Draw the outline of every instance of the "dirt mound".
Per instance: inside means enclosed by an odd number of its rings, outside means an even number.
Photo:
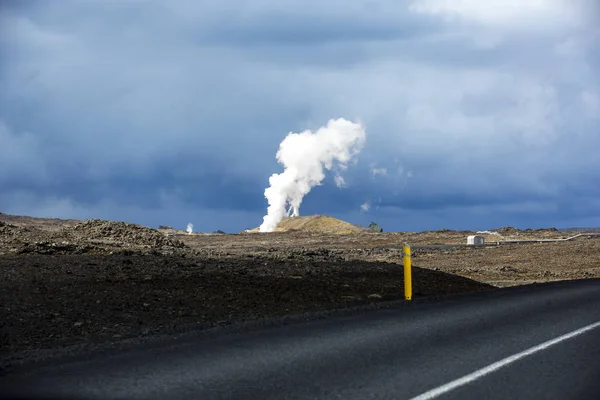
[[[302,216],[285,218],[280,222],[274,232],[299,232],[312,233],[335,234],[346,234],[364,232],[372,232],[367,228],[363,227],[346,222],[326,215],[313,215],[309,216]],[[250,231],[253,232],[258,232],[258,227]]]
[[[116,222],[97,219],[91,219],[69,228],[66,228],[61,231],[61,235],[81,238],[91,242],[99,242],[105,244],[120,244],[125,243],[131,246],[138,246],[154,248],[170,247],[175,248],[181,248],[185,247],[184,243],[179,240],[169,237],[155,229],[144,227],[140,225],[122,222]]]
[[[54,254],[55,247],[60,245],[49,242],[50,234],[46,232],[32,228],[25,228],[0,221],[0,254],[22,254],[27,253],[50,254]]]
[[[73,226],[68,226],[58,230],[50,230],[41,228],[17,226],[0,221],[0,254],[104,254],[124,251],[129,252],[147,252],[159,254],[170,254],[183,251],[186,247],[183,242],[153,229],[133,224],[121,222],[114,222],[95,219],[85,221]]]

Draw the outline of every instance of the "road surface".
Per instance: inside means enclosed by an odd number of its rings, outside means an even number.
[[[0,378],[1,393],[25,398],[117,399],[439,399],[600,399],[600,280],[587,280],[509,289],[430,301],[419,301],[374,311],[334,316],[330,318],[257,329],[242,333],[227,333],[198,337],[190,336],[105,354],[89,354],[68,362],[57,362],[24,372],[15,372]]]

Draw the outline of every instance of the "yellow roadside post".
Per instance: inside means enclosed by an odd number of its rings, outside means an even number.
[[[405,244],[403,248],[404,257],[403,255],[404,277],[404,284],[405,300],[412,300],[412,279],[411,256],[411,249],[409,245]]]

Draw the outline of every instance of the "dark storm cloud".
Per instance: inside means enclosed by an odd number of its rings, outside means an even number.
[[[432,3],[436,0],[409,2],[307,2],[129,1],[117,2],[89,1],[2,1],[0,8],[0,203],[3,212],[48,213],[65,217],[100,216],[156,224],[172,218],[183,224],[196,217],[198,230],[239,229],[258,225],[267,205],[262,195],[271,173],[282,172],[274,157],[279,144],[288,132],[319,128],[331,118],[344,117],[366,123],[368,141],[357,162],[343,173],[349,186],[339,190],[333,183],[333,173],[304,199],[302,213],[327,213],[360,221],[385,216],[388,230],[396,222],[411,229],[458,226],[506,221],[544,224],[595,221],[600,177],[598,120],[600,113],[600,84],[596,72],[599,58],[598,33],[587,17],[579,22],[549,1],[540,6],[547,17],[520,25],[515,15],[488,14],[476,5],[453,4],[455,13],[431,12],[435,7],[415,12],[410,5]],[[370,203],[370,210],[361,214],[360,205]],[[386,174],[373,175],[375,168],[386,169]]]

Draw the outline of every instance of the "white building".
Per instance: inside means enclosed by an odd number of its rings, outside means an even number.
[[[485,241],[483,236],[471,235],[473,236],[468,236],[467,240],[467,244],[470,245],[484,245]]]

